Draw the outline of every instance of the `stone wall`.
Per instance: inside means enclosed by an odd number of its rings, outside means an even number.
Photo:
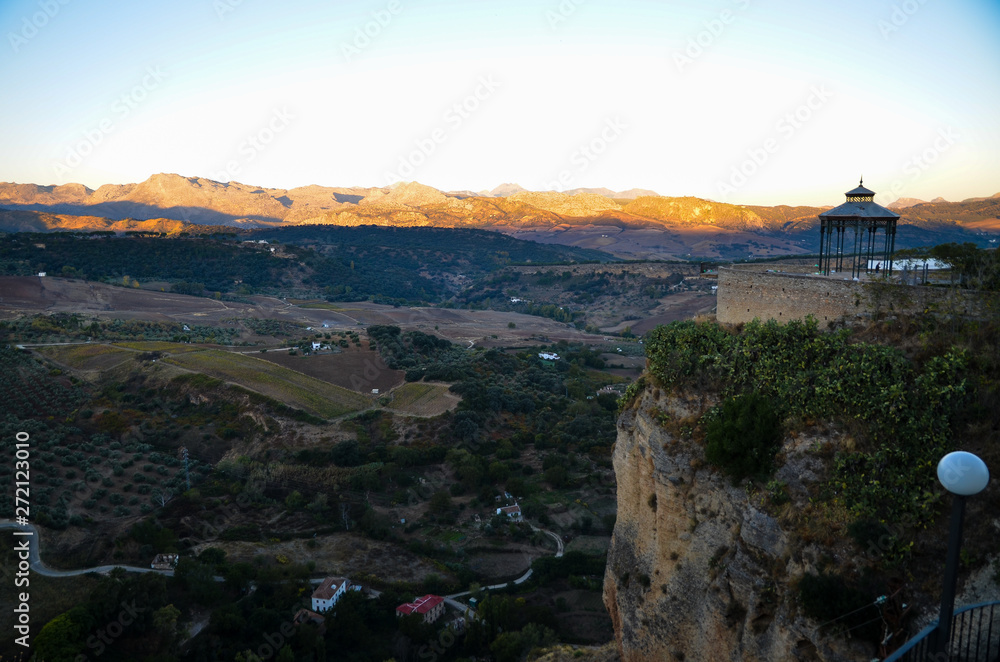
[[[840,321],[849,323],[869,319],[873,313],[891,313],[905,311],[921,311],[933,308],[945,313],[974,317],[981,316],[985,310],[982,295],[977,292],[934,287],[902,285],[880,281],[854,281],[794,272],[770,270],[761,265],[738,265],[719,269],[718,283],[717,318],[720,322],[733,324],[747,322],[757,318],[762,320],[773,319],[783,322],[813,315],[823,328]]]

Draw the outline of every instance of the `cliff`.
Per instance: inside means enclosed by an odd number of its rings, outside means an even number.
[[[620,417],[613,459],[618,485],[618,517],[610,547],[604,587],[604,600],[612,618],[622,662],[658,660],[764,661],[795,660],[847,661],[872,658],[871,645],[832,637],[800,614],[793,596],[795,581],[806,572],[814,572],[824,550],[804,544],[762,505],[762,501],[704,463],[702,446],[685,437],[686,428],[713,402],[669,396],[649,386]],[[806,485],[825,473],[824,460],[813,451],[815,444],[803,436],[786,440],[781,452],[785,461],[774,477],[787,483],[792,508],[807,497]]]

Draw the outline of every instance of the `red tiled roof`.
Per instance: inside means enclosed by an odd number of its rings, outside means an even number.
[[[293,618],[294,622],[299,624],[310,621],[314,623],[321,624],[325,623],[325,617],[317,613],[307,609],[302,608],[298,610]]]
[[[444,597],[429,594],[416,599],[411,603],[405,603],[397,607],[396,610],[405,614],[412,614],[414,613],[425,614],[444,601]]]
[[[349,581],[345,578],[341,577],[328,577],[319,585],[312,595],[313,598],[324,600],[329,600],[336,593],[342,583]]]

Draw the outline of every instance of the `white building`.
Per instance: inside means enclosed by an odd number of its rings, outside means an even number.
[[[513,521],[518,522],[522,521],[522,516],[520,506],[515,504],[516,505],[499,508],[497,508],[496,514],[499,515],[503,514]]]
[[[312,594],[312,611],[320,613],[331,609],[349,588],[350,582],[347,578],[339,577],[327,577],[323,581]]]

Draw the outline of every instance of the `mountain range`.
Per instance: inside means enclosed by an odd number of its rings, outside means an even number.
[[[735,205],[691,197],[666,197],[647,190],[576,189],[564,192],[532,192],[509,182],[487,192],[444,192],[412,181],[388,187],[340,187],[308,186],[290,189],[273,189],[171,174],[157,174],[140,183],[102,186],[95,191],[80,184],[48,185],[0,183],[0,231],[105,230],[138,230],[176,234],[195,224],[252,228],[309,224],[460,227],[492,229],[531,239],[601,249],[625,257],[726,257],[725,246],[737,246],[736,253],[767,254],[813,252],[818,214],[829,207]],[[988,241],[983,233],[1000,233],[1000,196],[959,201],[900,199],[891,205],[901,214],[900,236],[909,232],[915,241]]]

